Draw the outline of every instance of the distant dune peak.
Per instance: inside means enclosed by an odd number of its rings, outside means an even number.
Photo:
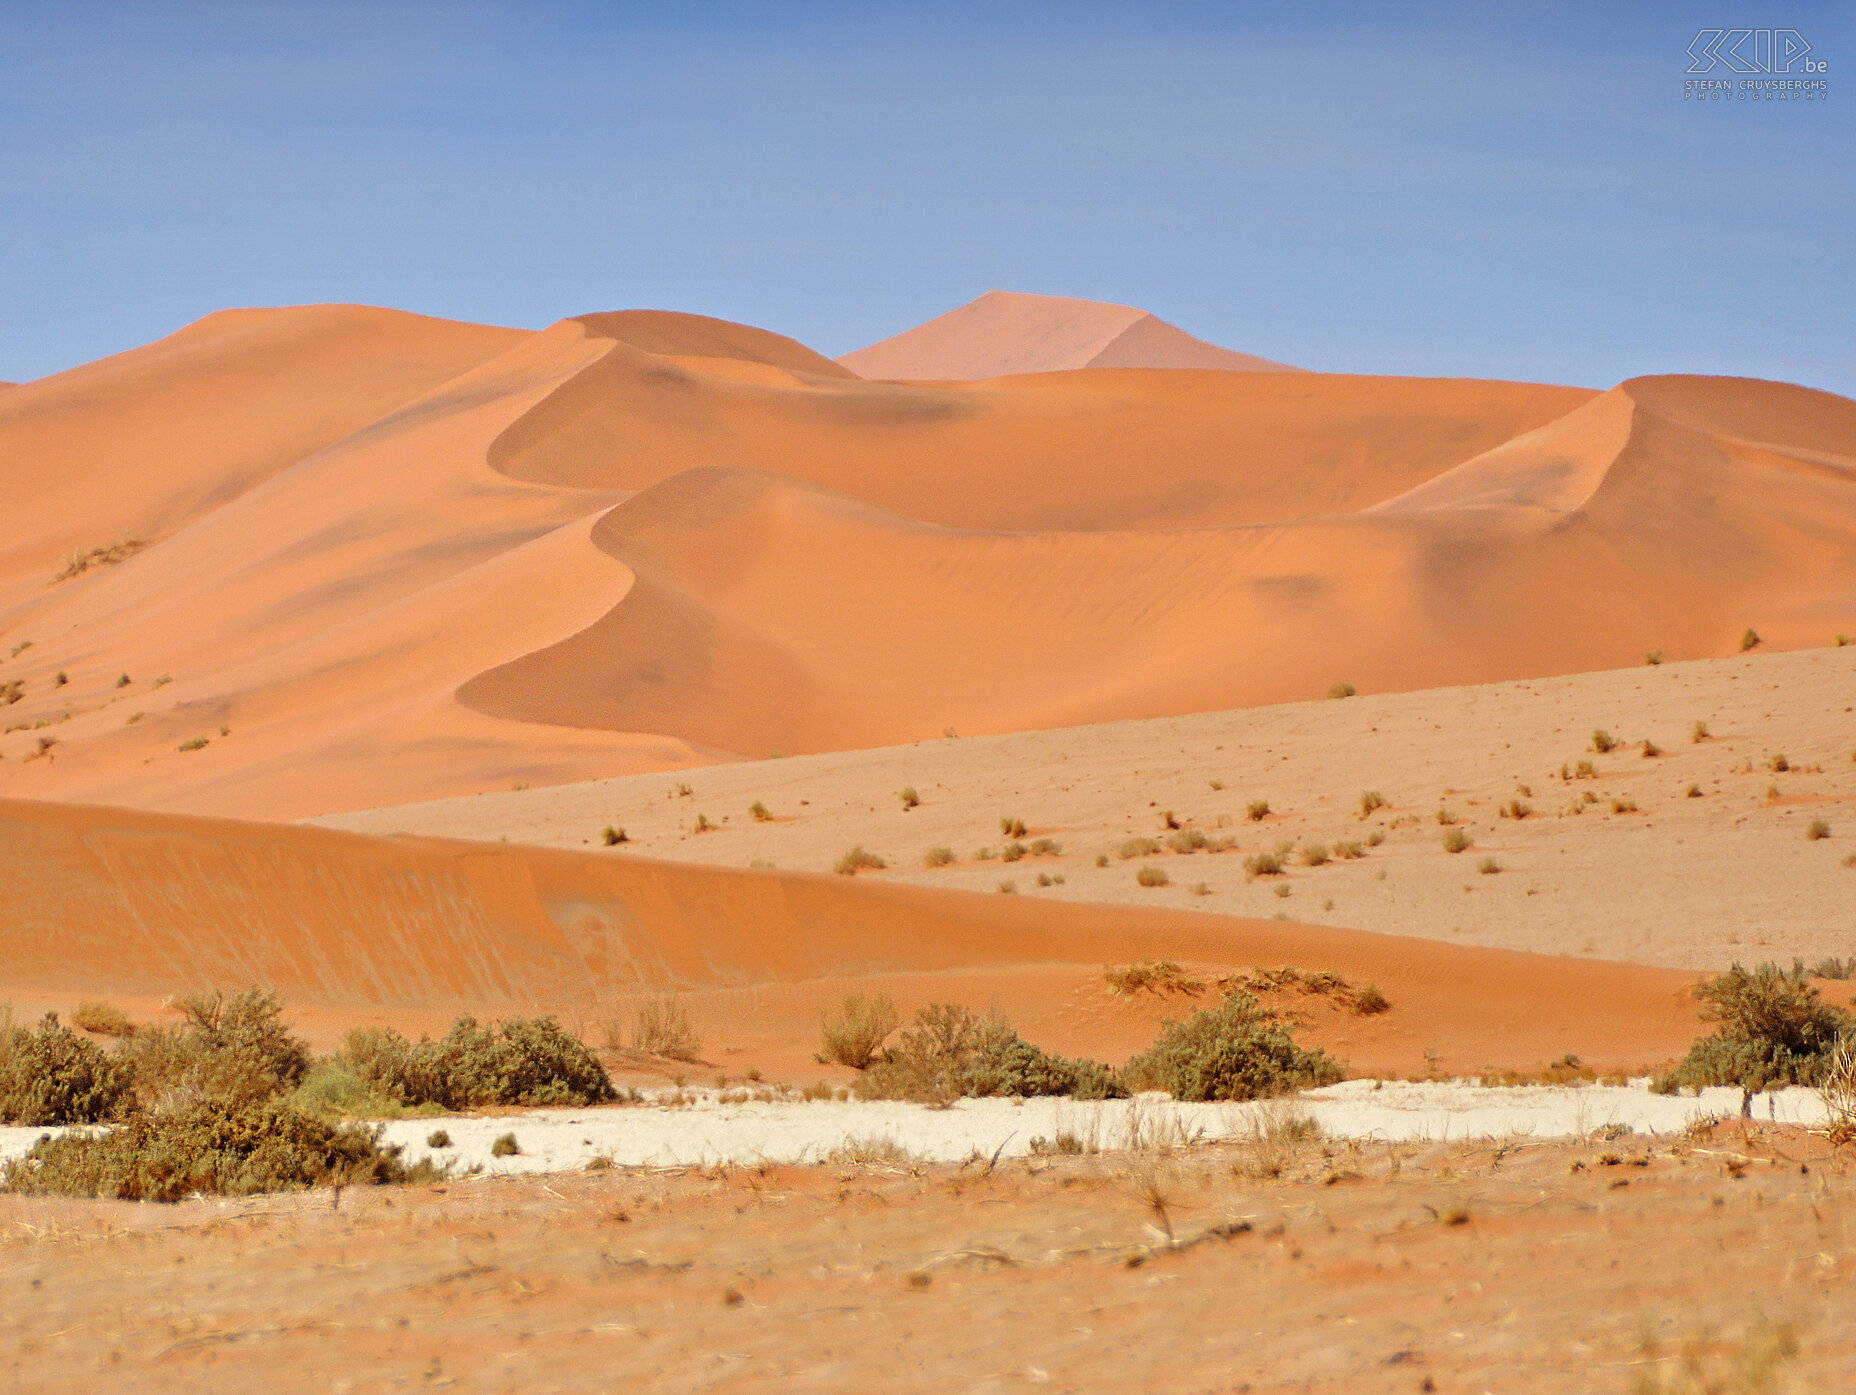
[[[1276,372],[1302,371],[1290,366],[1209,344],[1138,308],[1089,300],[994,290],[901,334],[843,356],[838,362],[869,380],[976,380],[1008,375],[1091,368],[1165,368]]]

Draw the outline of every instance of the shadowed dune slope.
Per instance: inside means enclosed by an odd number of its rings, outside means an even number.
[[[1053,1016],[1053,1001],[1098,978],[1099,965],[1157,955],[1230,968],[1287,963],[1377,982],[1396,1005],[1360,1039],[1363,1056],[1414,1054],[1414,1041],[1471,1064],[1537,1066],[1570,1048],[1592,1061],[1637,1064],[1678,1053],[1696,1032],[1688,975],[1665,970],[1452,946],[1319,927],[867,884],[829,876],[739,871],[520,847],[392,838],[105,809],[0,801],[0,874],[8,888],[9,933],[0,942],[0,991],[24,995],[117,993],[146,997],[208,985],[268,984],[299,1007],[573,1007],[644,988],[730,993],[739,1014],[781,1019],[735,1025],[760,1040],[815,1043],[819,1008],[860,980],[934,976],[928,982],[996,996],[1023,1020]]]
[[[1748,623],[1782,644],[1824,643],[1833,628],[1856,629],[1856,456],[1856,403],[1748,379],[1651,379],[1624,385],[1379,507],[1274,525],[1114,532],[993,532],[939,528],[764,474],[691,470],[633,498],[601,519],[592,536],[637,576],[624,602],[591,629],[472,681],[459,694],[467,706],[515,720],[672,733],[698,744],[752,755],[896,743],[940,734],[1047,727],[1319,697],[1340,679],[1383,692],[1627,665],[1656,649],[1673,658],[1732,653]]]
[[[843,356],[839,362],[868,380],[978,380],[1008,375],[1106,367],[1282,372],[1300,372],[1290,366],[1208,344],[1137,308],[1100,302],[995,290],[901,334]]]

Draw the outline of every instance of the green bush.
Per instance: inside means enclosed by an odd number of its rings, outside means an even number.
[[[99,1135],[70,1134],[41,1140],[25,1157],[10,1162],[0,1176],[0,1188],[21,1193],[172,1202],[196,1193],[238,1195],[289,1190],[318,1185],[400,1182],[437,1174],[428,1168],[411,1170],[399,1161],[399,1150],[380,1148],[378,1130],[333,1125],[275,1100],[239,1104],[208,1100],[168,1114],[137,1114]]]
[[[857,1092],[868,1098],[944,1102],[961,1097],[1067,1095],[1081,1099],[1121,1098],[1127,1092],[1110,1068],[1089,1060],[1073,1061],[1051,1055],[1023,1040],[1002,1016],[981,1017],[959,1004],[931,1004],[918,1012],[913,1029],[903,1032],[897,1044],[878,1055],[857,1082]]]
[[[310,1057],[307,1045],[292,1035],[282,1021],[282,1005],[274,994],[254,987],[229,998],[220,992],[190,995],[177,1003],[187,1020],[182,1024],[147,1028],[131,1038],[125,1053],[135,1066],[138,1091],[146,1103],[179,1106],[208,1098],[239,1105],[273,1097],[296,1088],[308,1073]]]
[[[1131,1086],[1164,1089],[1182,1101],[1249,1100],[1337,1082],[1344,1076],[1340,1066],[1320,1050],[1306,1051],[1247,993],[1233,992],[1216,1008],[1202,1010],[1183,1022],[1168,1022],[1150,1049],[1130,1060],[1122,1075]]]
[[[1743,1092],[1742,1113],[1749,1112],[1752,1095],[1780,1085],[1818,1085],[1840,1032],[1851,1029],[1849,1014],[1821,1002],[1801,964],[1786,972],[1770,962],[1749,971],[1737,963],[1725,974],[1699,985],[1693,991],[1716,1026],[1714,1032],[1696,1042],[1682,1062],[1658,1080],[1656,1087],[1666,1093],[1709,1086],[1738,1086]]]
[[[0,1048],[0,1121],[32,1126],[95,1122],[117,1116],[132,1105],[133,1067],[62,1026],[55,1013],[46,1014],[35,1033],[17,1027],[6,1030]]]
[[[507,1019],[488,1028],[468,1016],[460,1016],[441,1040],[422,1039],[415,1044],[392,1029],[361,1029],[350,1033],[340,1055],[362,1081],[406,1107],[433,1104],[452,1110],[492,1105],[584,1105],[609,1101],[617,1096],[603,1067],[587,1046],[561,1029],[552,1017]]]

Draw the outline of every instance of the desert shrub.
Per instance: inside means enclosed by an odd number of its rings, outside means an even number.
[[[1663,661],[1663,654],[1661,650],[1647,652],[1645,656],[1644,662],[1646,666],[1659,666]]]
[[[1640,742],[1640,750],[1643,758],[1655,758],[1662,755],[1662,751],[1651,739],[1645,738]]]
[[[859,992],[846,996],[840,1012],[826,1015],[822,1022],[822,1049],[815,1058],[821,1063],[838,1063],[861,1071],[867,1068],[884,1042],[898,1026],[899,1020],[893,998],[881,994],[869,999]]]
[[[1310,867],[1318,867],[1326,864],[1330,859],[1329,849],[1325,845],[1315,844],[1309,844],[1303,848],[1301,854],[1303,865]]]
[[[188,753],[202,749],[209,744],[209,738],[202,736],[196,736],[180,744],[176,749],[182,753]]]
[[[929,849],[923,858],[923,866],[930,868],[937,868],[949,865],[957,861],[956,856],[952,850],[944,846],[939,846]]]
[[[1692,783],[1686,788],[1685,797],[1690,798],[1699,798],[1703,797],[1703,792],[1698,784]]]
[[[1367,847],[1375,847],[1379,846],[1384,842],[1385,836],[1383,832],[1379,830],[1374,830],[1366,840]]]
[[[1160,814],[1160,822],[1164,830],[1178,830],[1181,826],[1173,810],[1168,809]]]
[[[1014,879],[1001,879],[996,884],[996,891],[1001,894],[1017,894],[1017,884]]]
[[[1359,803],[1362,818],[1368,817],[1377,810],[1386,807],[1386,801],[1379,791],[1374,790],[1361,792]]]
[[[1029,850],[1025,844],[1014,840],[1006,844],[1001,850],[999,855],[1002,862],[1011,863],[1023,859]]]
[[[1618,742],[1610,733],[1603,729],[1595,729],[1591,736],[1591,749],[1597,754],[1606,754],[1615,748]]]
[[[402,1117],[412,1114],[443,1112],[437,1104],[408,1105],[395,1098],[377,1085],[361,1078],[347,1060],[338,1054],[315,1062],[301,1084],[284,1099],[292,1106],[326,1120],[380,1119]]]
[[[1623,796],[1612,798],[1609,802],[1610,811],[1614,814],[1634,813],[1638,811],[1638,807],[1633,798]]]
[[[1095,861],[1096,868],[1105,868],[1109,866],[1110,859],[1107,854],[1098,854]]]
[[[1808,840],[1816,841],[1828,838],[1831,831],[1828,822],[1821,818],[1814,818],[1808,826],[1805,835]]]
[[[1137,884],[1145,888],[1156,888],[1168,885],[1170,880],[1167,873],[1163,869],[1153,866],[1144,866],[1137,871]]]
[[[489,1105],[582,1105],[609,1101],[616,1096],[603,1066],[584,1044],[560,1028],[552,1017],[510,1018],[487,1028],[468,1016],[460,1016],[436,1043],[426,1036],[414,1043],[391,1029],[359,1029],[350,1033],[340,1054],[359,1079],[404,1106],[436,1105],[453,1110]]]
[[[1769,770],[1775,773],[1784,773],[1790,770],[1788,758],[1782,753],[1777,753],[1770,756],[1766,763]]]
[[[1819,1086],[1826,1110],[1824,1130],[1834,1144],[1856,1142],[1856,1034],[1844,1033],[1832,1049],[1825,1064]]]
[[[968,1096],[1013,1096],[1068,1095],[1082,1099],[1121,1098],[1127,1092],[1113,1071],[1097,1062],[1056,1057],[1023,1040],[1002,1016],[982,1017],[957,1004],[931,1004],[918,1012],[913,1028],[902,1033],[896,1045],[882,1052],[857,1081],[858,1092],[865,1097],[940,1102]]]
[[[1761,643],[1761,638],[1752,627],[1748,627],[1744,630],[1740,643],[1740,652],[1746,652]]]
[[[377,1130],[331,1124],[276,1100],[234,1103],[206,1099],[171,1113],[134,1115],[104,1133],[42,1139],[27,1155],[8,1164],[0,1181],[5,1190],[26,1193],[172,1202],[197,1193],[235,1195],[292,1190],[316,1185],[402,1182],[436,1174],[429,1168],[409,1169],[399,1161],[399,1149],[382,1149]]]
[[[701,1046],[700,1040],[683,1005],[673,996],[647,998],[635,1011],[631,1036],[631,1046],[635,1050],[672,1059],[692,1061],[699,1057]]]
[[[1168,1022],[1150,1049],[1130,1060],[1122,1075],[1130,1084],[1166,1090],[1181,1101],[1249,1100],[1337,1082],[1344,1075],[1339,1065],[1319,1050],[1306,1051],[1247,993],[1233,992],[1216,1008],[1201,1010],[1183,1022]]]
[[[1351,1002],[1352,1011],[1359,1016],[1376,1015],[1389,1010],[1391,1005],[1381,990],[1375,984],[1367,984],[1354,993]]]
[[[1821,1002],[1801,964],[1786,972],[1770,962],[1749,971],[1736,963],[1727,973],[1696,986],[1693,993],[1705,1006],[1705,1015],[1716,1024],[1714,1032],[1696,1042],[1684,1060],[1657,1082],[1664,1091],[1719,1085],[1742,1088],[1742,1113],[1749,1112],[1752,1095],[1778,1085],[1818,1085],[1840,1032],[1850,1028],[1849,1014]]]
[[[1360,842],[1350,841],[1339,841],[1334,844],[1332,851],[1335,858],[1343,860],[1356,860],[1366,856]]]
[[[77,1003],[71,1010],[70,1019],[73,1026],[83,1031],[114,1038],[121,1038],[133,1035],[134,1026],[122,1009],[114,1004],[92,1000]]]
[[[1709,739],[1711,734],[1705,721],[1697,720],[1691,725],[1690,739],[1692,744],[1699,744]]]
[[[1212,895],[1212,890],[1208,883],[1202,882],[1192,884],[1189,888],[1190,894],[1201,897]]]
[[[774,816],[770,810],[763,801],[757,800],[748,807],[748,813],[755,822],[771,822]]]
[[[447,1130],[441,1128],[432,1132],[427,1136],[426,1143],[429,1148],[437,1149],[450,1148],[454,1144]]]
[[[1443,839],[1443,847],[1447,853],[1458,854],[1472,846],[1473,840],[1462,828],[1453,826],[1446,830]]]
[[[1157,854],[1161,850],[1158,842],[1150,838],[1140,837],[1127,840],[1117,849],[1117,856],[1124,860]]]
[[[1482,858],[1478,864],[1478,873],[1485,875],[1499,874],[1502,870],[1502,866],[1496,858],[1491,856]]]
[[[1517,821],[1523,820],[1530,816],[1533,811],[1532,806],[1516,797],[1500,808],[1499,812],[1501,817],[1513,819]]]
[[[865,850],[859,843],[846,852],[836,864],[834,870],[841,875],[856,875],[861,869],[883,869],[887,865],[882,858]]]
[[[1061,856],[1062,848],[1059,843],[1048,837],[1041,837],[1034,840],[1029,846],[1029,854],[1033,856]]]
[[[717,825],[708,819],[706,814],[699,813],[692,826],[692,832],[698,834],[716,830]]]
[[[1267,800],[1257,800],[1250,802],[1247,806],[1246,816],[1249,821],[1263,821],[1271,812],[1270,806]]]
[[[1175,852],[1183,855],[1192,853],[1207,847],[1209,840],[1206,834],[1197,829],[1180,830],[1167,839],[1167,846]]]
[[[500,1158],[518,1156],[522,1153],[514,1132],[507,1132],[500,1135],[493,1141],[490,1151],[492,1157]]]
[[[61,1025],[55,1013],[47,1013],[35,1031],[8,1027],[0,1051],[0,1121],[33,1126],[94,1122],[119,1115],[132,1105],[133,1067]]]
[[[1193,995],[1203,991],[1205,984],[1189,977],[1177,961],[1165,959],[1140,961],[1120,966],[1105,966],[1104,978],[1112,995],[1131,996],[1145,991],[1160,994],[1171,992]]]
[[[1243,866],[1248,881],[1256,878],[1282,875],[1284,870],[1281,856],[1269,853],[1259,853],[1244,859]]]
[[[1349,698],[1357,695],[1357,689],[1352,683],[1344,682],[1336,682],[1330,686],[1328,694],[1330,699],[1338,699]]]
[[[1022,839],[1026,834],[1026,826],[1022,820],[1014,816],[1003,816],[999,821],[1000,832],[1009,839]]]
[[[267,990],[252,988],[228,997],[222,992],[187,995],[176,1003],[187,1019],[182,1024],[147,1027],[131,1038],[125,1050],[135,1066],[138,1089],[144,1101],[171,1107],[208,1098],[236,1106],[277,1096],[296,1088],[310,1070],[309,1047],[283,1024],[281,1002]]]
[[[1446,808],[1441,808],[1436,812],[1435,819],[1440,826],[1449,826],[1456,823],[1457,819],[1454,813]]]
[[[1821,960],[1808,971],[1812,977],[1838,981],[1856,978],[1856,956],[1842,958],[1831,956]]]
[[[921,802],[917,790],[912,786],[907,786],[897,793],[899,800],[904,810],[918,807]]]
[[[604,844],[608,846],[613,846],[629,841],[628,836],[624,828],[613,825],[607,825],[603,831],[602,836]]]

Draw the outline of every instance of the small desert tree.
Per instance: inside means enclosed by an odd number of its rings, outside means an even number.
[[[1737,963],[1725,974],[1698,985],[1693,991],[1716,1030],[1697,1041],[1683,1061],[1657,1083],[1665,1090],[1737,1085],[1742,1091],[1742,1116],[1750,1115],[1752,1096],[1779,1085],[1819,1085],[1840,1033],[1849,1027],[1849,1014],[1821,1002],[1801,965],[1787,972],[1770,962],[1749,971]]]
[[[841,1012],[824,1016],[822,1024],[822,1049],[815,1058],[820,1062],[841,1064],[860,1071],[867,1068],[884,1042],[900,1023],[893,998],[881,993],[870,999],[858,992],[845,997]]]

